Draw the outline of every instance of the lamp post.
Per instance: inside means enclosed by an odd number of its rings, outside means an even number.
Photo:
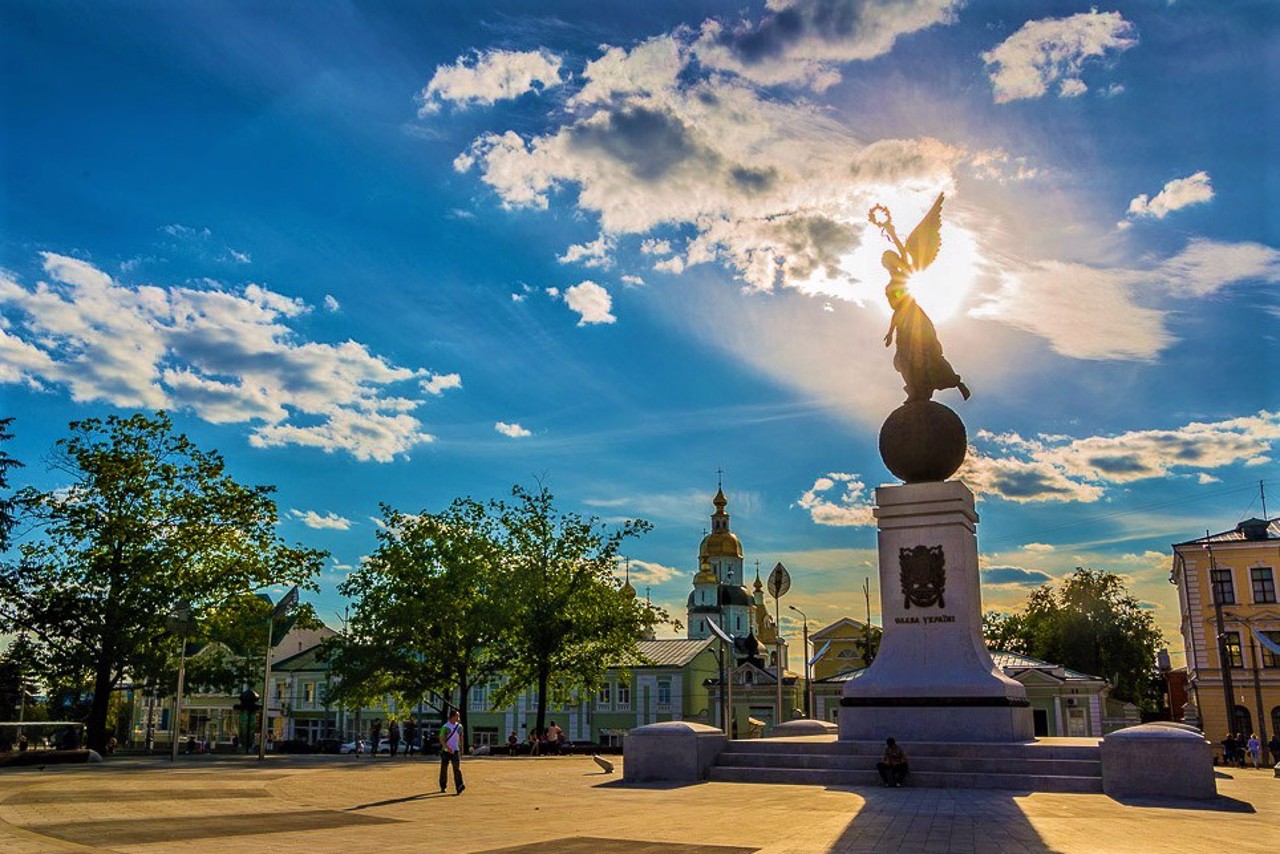
[[[258,756],[259,760],[265,759],[266,742],[268,718],[270,678],[270,659],[273,642],[273,625],[275,620],[284,616],[297,604],[299,597],[299,588],[295,585],[279,602],[268,619],[268,630],[266,651],[264,657],[264,676],[260,722]],[[374,748],[376,754],[377,744]]]
[[[789,605],[789,609],[797,612],[802,616],[803,624],[803,643],[805,688],[804,703],[805,718],[812,718],[812,683],[810,671],[809,648],[809,635],[807,625],[807,614],[800,609],[793,605]]]
[[[171,741],[171,761],[176,761],[178,750],[178,739],[180,732],[180,719],[182,699],[184,688],[185,666],[187,639],[191,626],[192,616],[190,606],[183,604],[176,608],[168,620],[170,630],[179,636],[180,642],[180,662],[174,706],[174,718],[170,727]]]
[[[1245,625],[1249,632],[1250,661],[1253,677],[1257,723],[1257,733],[1261,742],[1260,755],[1265,758],[1267,754],[1268,735],[1261,689],[1259,667],[1259,657],[1252,618],[1228,613],[1223,615],[1239,624]]]

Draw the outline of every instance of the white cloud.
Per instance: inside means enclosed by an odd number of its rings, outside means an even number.
[[[1060,97],[1076,97],[1088,90],[1080,76],[1087,60],[1098,59],[1124,51],[1137,44],[1136,29],[1118,13],[1092,11],[1063,18],[1049,18],[1027,22],[1020,29],[990,51],[981,54],[987,66],[997,104],[1045,95],[1051,84],[1058,83]]]
[[[349,453],[361,460],[387,461],[433,439],[411,413],[421,402],[396,395],[391,389],[402,382],[427,376],[428,371],[394,366],[353,340],[334,345],[302,340],[287,322],[308,312],[306,304],[252,283],[238,292],[182,286],[125,286],[85,261],[43,252],[43,267],[50,280],[29,288],[6,274],[0,274],[0,303],[9,319],[0,328],[0,352],[5,356],[0,381],[35,386],[64,386],[78,402],[103,401],[120,407],[185,408],[211,423],[251,423],[250,444],[261,447],[296,444]]]
[[[824,525],[874,527],[876,523],[873,513],[873,497],[858,475],[845,473],[832,472],[816,479],[812,487],[798,499],[797,504],[809,512],[813,522]]]
[[[331,511],[323,515],[313,510],[302,511],[295,509],[290,509],[290,515],[308,527],[315,529],[349,530],[353,524],[351,520],[343,517]]]
[[[1104,498],[1109,487],[1138,481],[1195,474],[1203,484],[1211,471],[1231,466],[1255,466],[1270,461],[1274,447],[1280,440],[1280,413],[1262,411],[1254,415],[1214,422],[1194,422],[1172,429],[1134,430],[1112,436],[1097,436],[1078,439],[1066,436],[1042,436],[1029,440],[1015,434],[979,433],[974,442],[988,451],[973,450],[958,474],[978,495],[998,496],[1014,502],[1094,502]]]
[[[521,438],[531,436],[531,432],[517,423],[510,423],[499,421],[494,424],[494,429],[501,434],[511,438]]]
[[[438,66],[430,82],[420,93],[420,117],[439,112],[442,103],[449,102],[459,106],[490,105],[500,100],[514,99],[530,91],[540,91],[560,84],[561,58],[547,51],[522,51],[490,50],[458,58],[454,64]]]
[[[658,585],[687,574],[680,569],[653,562],[633,558],[630,562],[630,574],[633,584],[645,584]]]
[[[1101,268],[1081,264],[1051,261],[1009,267],[1000,276],[1000,287],[970,312],[973,317],[996,319],[1046,338],[1057,353],[1078,359],[1153,359],[1175,340],[1166,327],[1164,309],[1155,306],[1170,298],[1201,297],[1236,283],[1253,280],[1280,282],[1280,251],[1255,243],[1228,244],[1195,238],[1179,253],[1145,269]]]
[[[612,252],[615,241],[610,236],[602,234],[594,241],[588,243],[571,245],[563,255],[559,256],[557,260],[562,264],[577,263],[587,267],[594,267],[607,268],[612,266]]]
[[[1213,199],[1214,195],[1209,175],[1203,170],[1189,176],[1169,181],[1153,199],[1144,194],[1140,194],[1131,201],[1128,208],[1128,215],[1135,217],[1151,217],[1162,220],[1169,213],[1194,204],[1206,203]]]
[[[444,391],[463,387],[460,375],[456,373],[449,374],[433,374],[427,379],[421,381],[419,385],[422,391],[429,394],[440,396]]]
[[[570,309],[579,314],[580,318],[578,326],[590,324],[613,324],[617,318],[611,313],[612,301],[610,294],[605,288],[594,282],[587,280],[564,290],[564,299]]]
[[[620,280],[624,285],[636,287],[637,286],[642,286],[646,283],[642,277],[634,275],[621,275]]]
[[[236,250],[232,248],[228,247],[228,253],[232,261],[241,264],[247,264],[251,263],[251,257],[249,253]]]
[[[330,312],[336,312],[340,310],[340,303],[333,295],[326,294],[323,301],[325,309]]]

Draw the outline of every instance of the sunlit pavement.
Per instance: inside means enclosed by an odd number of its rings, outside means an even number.
[[[1220,776],[1217,803],[1121,804],[1104,796],[933,789],[834,788],[713,783],[675,787],[627,787],[586,758],[477,758],[462,764],[467,787],[462,796],[437,791],[438,766],[433,760],[336,757],[251,757],[184,757],[174,764],[158,759],[118,759],[100,765],[0,770],[0,851],[17,853],[101,850],[125,852],[199,851],[212,852],[510,851],[525,854],[721,854],[791,852],[1276,852],[1280,827],[1280,781],[1269,771],[1235,770]]]

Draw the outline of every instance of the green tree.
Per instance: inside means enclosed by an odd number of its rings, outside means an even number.
[[[442,513],[403,514],[383,505],[378,547],[342,584],[339,590],[354,601],[345,634],[331,642],[333,670],[339,679],[332,699],[365,704],[389,693],[411,706],[432,695],[448,698],[457,690],[465,741],[467,697],[471,687],[496,679],[503,663],[500,654],[501,641],[511,622],[511,599],[506,590],[505,561],[495,522],[485,505],[468,498],[455,499]]]
[[[1031,592],[1023,610],[1015,615],[983,617],[987,643],[1108,679],[1113,685],[1112,696],[1150,710],[1159,702],[1154,677],[1157,651],[1164,641],[1151,612],[1126,590],[1123,579],[1111,572],[1079,568],[1057,586],[1045,585]]]
[[[52,466],[69,480],[63,487],[45,492],[28,487],[15,497],[21,513],[35,521],[38,533],[20,544],[20,564],[0,569],[0,630],[26,629],[46,646],[51,670],[71,673],[81,668],[90,672],[91,698],[85,719],[89,746],[101,750],[105,744],[111,696],[126,675],[138,683],[170,669],[174,644],[164,620],[179,601],[190,605],[197,613],[234,595],[273,584],[310,584],[326,553],[283,543],[275,531],[278,518],[271,487],[242,485],[227,475],[220,454],[201,450],[175,431],[169,417],[164,412],[72,422],[69,436],[56,442]]]
[[[0,658],[0,720],[11,721],[18,719],[20,711],[24,705],[23,699],[25,694],[28,711],[31,700],[31,695],[35,687],[34,676],[41,668],[40,651],[27,634],[18,634],[13,640]]]
[[[503,593],[511,598],[512,622],[502,644],[508,680],[498,702],[531,685],[537,693],[537,729],[545,728],[548,703],[567,703],[575,693],[595,691],[609,667],[643,663],[636,644],[642,633],[667,617],[663,612],[644,606],[620,589],[614,571],[622,542],[652,529],[644,520],[629,520],[609,531],[596,518],[558,511],[550,491],[541,484],[536,491],[514,486],[510,501],[494,504],[509,578]]]

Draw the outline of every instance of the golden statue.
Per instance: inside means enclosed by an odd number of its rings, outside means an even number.
[[[883,252],[882,263],[891,276],[885,294],[894,313],[884,340],[886,347],[892,345],[896,333],[897,343],[893,365],[904,378],[907,403],[931,400],[934,391],[956,387],[967,401],[970,391],[943,355],[934,325],[910,293],[908,281],[911,274],[925,270],[935,259],[940,249],[941,208],[945,196],[940,193],[933,205],[904,243],[899,239],[888,208],[879,203],[870,209],[867,217],[898,250]]]

